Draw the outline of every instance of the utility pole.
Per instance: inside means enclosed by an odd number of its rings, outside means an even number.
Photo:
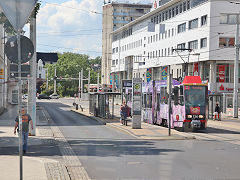
[[[78,93],[78,98],[80,101],[81,89],[81,72],[79,72],[79,80]]]
[[[47,79],[46,86],[46,90],[48,90],[48,68],[46,68],[46,75]]]
[[[84,91],[83,82],[83,68],[81,71],[81,101],[83,97],[83,89]]]
[[[90,77],[91,73],[89,68],[88,79],[88,94],[90,91]]]
[[[97,78],[97,92],[99,92],[99,73],[98,71]]]
[[[172,85],[172,74],[170,72],[170,67],[169,65],[168,72],[168,92],[169,90],[168,94],[169,92],[168,105],[168,133],[170,137],[171,135],[171,112],[172,114],[171,109],[171,99]]]
[[[239,82],[238,84],[239,79],[238,74],[239,74],[238,70],[239,72],[239,45],[240,47],[239,40],[239,14],[237,14],[236,17],[236,22],[237,20],[236,27],[237,25],[236,32],[235,40],[236,54],[236,59],[234,63],[234,95],[233,99],[234,103],[233,101],[234,113],[234,118],[238,118],[238,86]]]
[[[54,79],[54,94],[56,94],[56,83],[57,77],[56,70],[56,66],[55,66]]]

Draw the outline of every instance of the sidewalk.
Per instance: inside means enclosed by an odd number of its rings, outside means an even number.
[[[114,111],[115,119],[104,119],[97,117],[92,116],[94,115],[89,114],[89,103],[88,101],[84,101],[84,103],[78,103],[82,106],[83,110],[84,111],[73,109],[76,107],[73,107],[72,111],[73,111],[88,117],[108,126],[116,128],[120,130],[128,133],[140,139],[156,139],[160,140],[169,139],[194,139],[195,137],[190,135],[187,133],[177,131],[173,129],[171,129],[172,135],[170,138],[168,135],[168,128],[163,127],[155,125],[153,125],[142,122],[142,129],[132,129],[131,126],[131,122],[126,126],[121,126],[120,122],[119,121],[119,113],[120,105],[115,105]],[[221,129],[228,130],[240,131],[240,119],[233,118],[229,116],[225,115],[222,115],[222,117],[221,121],[208,120],[208,127]],[[110,109],[112,109],[111,106]]]
[[[18,148],[19,140],[18,136],[13,134],[14,126],[14,120],[16,116],[16,112],[17,112],[15,107],[10,107],[7,112],[6,112],[1,116],[0,117],[0,165],[1,173],[0,180],[20,179],[19,178],[19,159]],[[47,175],[45,169],[44,163],[44,159],[39,157],[33,156],[29,154],[25,155],[27,156],[23,156],[23,179],[28,180],[47,180]],[[37,146],[39,147],[43,145],[42,141],[37,136],[35,137],[29,137],[29,142],[28,146]]]
[[[209,120],[208,121],[208,126],[213,128],[217,128],[221,129],[230,130],[240,131],[240,119],[238,118],[234,118],[228,115],[224,115],[224,113],[221,118],[221,121]]]
[[[113,119],[105,119],[98,117],[92,116],[94,115],[89,114],[88,101],[83,101],[85,102],[81,104],[83,108],[83,112],[81,109],[75,110],[75,107],[72,108],[72,111],[80,114],[90,118],[97,121],[102,124],[104,124],[108,126],[113,128],[117,128],[119,130],[129,134],[139,139],[147,140],[145,139],[154,140],[178,140],[195,139],[195,137],[187,133],[177,131],[173,129],[171,129],[171,136],[168,136],[168,128],[163,127],[155,125],[153,125],[142,122],[141,127],[142,125],[141,129],[132,129],[132,123],[128,121],[128,126],[122,126],[119,121],[120,117],[119,116],[119,110],[120,106],[117,105],[115,109],[115,118]]]

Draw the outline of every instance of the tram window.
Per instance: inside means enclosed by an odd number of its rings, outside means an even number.
[[[175,86],[173,90],[174,98],[174,105],[178,105],[179,104],[178,99],[179,101],[179,87]]]
[[[162,105],[164,102],[165,93],[164,92],[164,87],[161,87],[161,91],[160,92],[161,96],[161,100],[160,101]]]
[[[157,111],[160,111],[160,97],[161,97],[159,92],[158,94],[157,92]]]
[[[180,86],[180,96],[183,96],[183,86]]]
[[[152,108],[152,94],[148,94],[147,97],[147,108]]]

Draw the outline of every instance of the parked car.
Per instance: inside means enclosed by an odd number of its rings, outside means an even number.
[[[51,99],[48,95],[44,94],[40,94],[39,96],[38,94],[38,99]]]
[[[54,99],[59,99],[59,95],[55,94],[53,94],[49,96],[51,97],[49,98]]]
[[[28,94],[24,94],[22,97],[23,100],[26,100],[28,98]]]

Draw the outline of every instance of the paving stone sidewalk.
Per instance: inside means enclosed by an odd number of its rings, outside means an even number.
[[[29,149],[26,155],[23,156],[23,174],[24,180],[85,180],[90,179],[87,173],[68,143],[59,129],[52,121],[50,117],[46,111],[42,107],[37,107],[37,119],[38,125],[36,131],[36,136],[29,137],[28,145]],[[14,120],[16,116],[17,111],[15,106],[11,106],[0,118],[0,163],[1,173],[0,180],[19,179],[19,165],[18,142],[19,137],[13,134]]]

